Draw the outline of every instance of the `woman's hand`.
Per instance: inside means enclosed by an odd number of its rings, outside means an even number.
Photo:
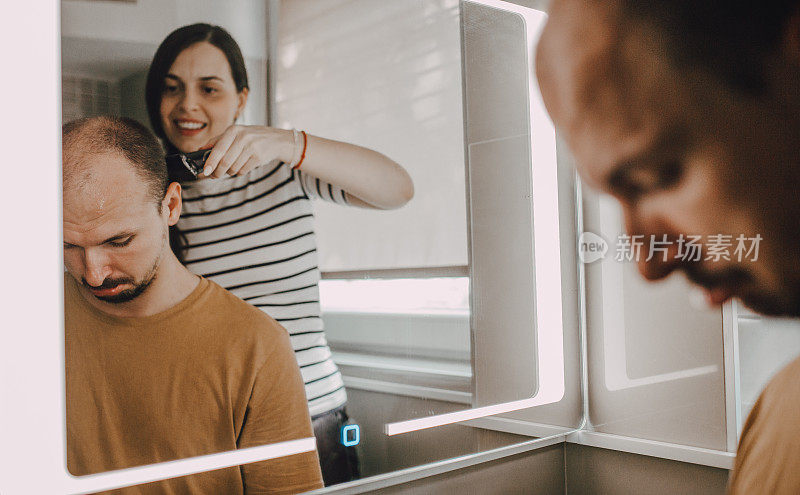
[[[293,131],[262,126],[250,126],[232,125],[223,134],[209,142],[204,148],[213,147],[206,161],[201,177],[209,177],[220,178],[226,175],[232,176],[245,174],[257,167],[278,159],[287,163],[291,161],[294,150]]]

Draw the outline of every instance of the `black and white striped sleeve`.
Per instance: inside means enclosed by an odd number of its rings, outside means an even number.
[[[320,199],[342,205],[348,205],[345,190],[298,170],[293,170],[294,177],[300,184],[304,193],[311,199]]]

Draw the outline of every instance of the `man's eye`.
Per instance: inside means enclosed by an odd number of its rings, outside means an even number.
[[[208,94],[214,94],[218,92],[218,89],[216,88],[210,87],[206,87],[202,89],[204,90],[204,92]]]
[[[120,242],[114,241],[110,241],[108,244],[113,247],[122,247],[126,246],[132,241],[133,237],[134,236],[132,236]]]
[[[653,193],[672,188],[679,182],[682,174],[682,164],[677,161],[671,161],[657,168],[637,169],[630,173],[627,190],[632,196],[639,196],[644,194]]]
[[[682,176],[683,168],[682,164],[678,161],[672,161],[665,164],[660,168],[658,176],[658,187],[662,189],[667,189],[672,187],[679,183]]]

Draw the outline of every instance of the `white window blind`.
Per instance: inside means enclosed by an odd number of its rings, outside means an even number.
[[[334,0],[282,0],[278,14],[277,57],[275,65],[274,124],[280,127],[295,127],[323,137],[350,142],[375,149],[401,164],[412,175],[416,196],[407,206],[395,211],[372,211],[315,202],[320,268],[325,271],[463,266],[467,264],[463,128],[458,0],[357,0],[345,2]]]

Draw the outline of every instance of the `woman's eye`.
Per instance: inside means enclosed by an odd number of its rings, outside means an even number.
[[[174,85],[165,85],[164,88],[163,92],[166,94],[176,93],[178,91],[178,87]]]

